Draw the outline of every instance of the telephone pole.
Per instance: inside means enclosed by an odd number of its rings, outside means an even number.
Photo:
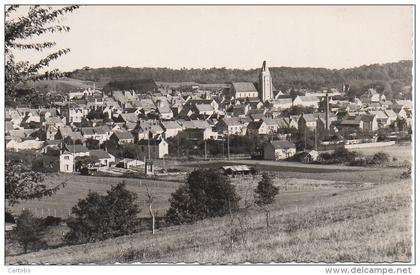
[[[207,160],[207,152],[206,143],[206,139],[204,139],[204,160]]]
[[[228,160],[230,160],[230,146],[229,137],[229,133],[228,131],[227,142],[227,147],[228,153],[227,151],[228,156]]]

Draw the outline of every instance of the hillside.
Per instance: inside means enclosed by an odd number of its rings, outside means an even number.
[[[282,191],[271,210],[271,227],[266,229],[264,213],[256,208],[230,217],[209,219],[190,225],[175,226],[161,229],[153,236],[149,231],[84,245],[70,246],[6,258],[7,264],[26,264],[37,263],[62,264],[130,262],[201,262],[211,263],[250,262],[310,262],[407,262],[411,260],[411,193],[410,180],[401,181],[393,176],[392,183],[377,182],[356,187],[347,182],[344,188],[335,191],[326,186],[322,188],[315,182],[317,192],[311,191],[307,180],[303,182],[293,181],[295,190],[309,188],[307,192],[300,191]]]
[[[313,88],[318,89],[324,87],[334,87],[341,88],[343,83],[349,84],[351,93],[358,94],[367,87],[377,87],[380,91],[384,91],[387,96],[395,96],[401,92],[408,94],[412,93],[409,87],[412,81],[412,61],[402,61],[393,63],[367,65],[353,68],[336,70],[321,68],[302,68],[280,67],[270,67],[274,85],[279,89],[296,88]],[[71,77],[79,80],[100,82],[105,83],[112,81],[124,81],[140,79],[152,79],[156,81],[171,82],[187,82],[191,81],[201,83],[223,83],[235,81],[248,81],[253,82],[257,81],[259,68],[247,70],[219,68],[201,69],[184,69],[154,68],[144,68],[114,67],[112,68],[104,68],[76,70],[70,73]]]
[[[45,80],[41,80],[34,82],[30,82],[26,83],[21,86],[23,88],[35,88],[36,90],[47,91],[57,91],[65,93],[79,89],[93,88],[94,82],[87,80],[83,80],[71,78],[60,78],[62,79]],[[96,87],[101,87],[101,82],[95,83]]]

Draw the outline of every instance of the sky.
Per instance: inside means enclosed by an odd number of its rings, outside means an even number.
[[[72,28],[70,32],[39,37],[38,39],[57,41],[57,49],[69,47],[72,52],[52,63],[51,67],[65,71],[69,71],[87,66],[92,68],[120,66],[139,67],[198,68],[220,67],[246,69],[259,67],[265,59],[270,67],[288,66],[293,67],[305,67],[346,68],[367,64],[393,62],[412,59],[413,53],[413,20],[412,7],[406,6],[239,6],[83,6],[71,14],[67,14],[60,22]],[[25,54],[19,53],[17,57],[35,61],[42,57],[37,53],[31,52]]]

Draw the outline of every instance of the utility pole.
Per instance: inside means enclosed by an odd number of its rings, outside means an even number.
[[[148,137],[147,141],[148,139],[148,158],[150,161],[150,156],[151,158],[150,153],[151,155],[150,148],[150,133],[149,131]]]
[[[204,139],[204,160],[207,160],[207,152],[206,143],[206,139]]]
[[[227,147],[228,153],[227,151],[228,155],[228,160],[230,160],[230,146],[229,142],[230,144],[229,139],[229,133],[228,131],[227,142]]]

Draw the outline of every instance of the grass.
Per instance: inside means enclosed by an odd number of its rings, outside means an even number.
[[[143,209],[147,206],[145,205],[146,195],[146,191],[144,183],[148,184],[156,197],[156,203],[153,205],[159,214],[163,214],[169,206],[168,197],[172,194],[181,183],[166,181],[162,181],[142,180],[130,178],[96,177],[83,176],[57,175],[53,175],[46,179],[51,186],[70,178],[64,188],[62,188],[53,196],[39,199],[23,201],[19,204],[10,208],[13,214],[19,214],[23,208],[28,209],[29,207],[33,213],[37,209],[36,216],[47,216],[49,208],[51,216],[55,213],[62,218],[68,217],[70,209],[81,199],[85,198],[90,190],[103,194],[110,189],[112,185],[124,180],[129,190],[138,194],[137,204]],[[148,211],[141,211],[141,217],[148,217]]]
[[[205,220],[189,225],[175,226],[161,229],[153,236],[149,231],[84,245],[70,246],[6,258],[8,264],[48,263],[53,264],[103,263],[124,262],[190,262],[213,263],[265,262],[408,262],[412,260],[411,209],[411,180],[401,181],[396,177],[381,181],[377,179],[371,182],[359,181],[357,185],[333,179],[327,174],[328,179],[297,180],[289,178],[288,184],[293,183],[293,188],[282,190],[271,208],[270,228],[265,228],[265,216],[261,210],[254,208],[230,216]],[[235,182],[243,197],[255,186],[255,182],[250,179]],[[279,179],[276,184],[285,187],[287,179]]]
[[[360,153],[364,155],[373,155],[378,152],[383,152],[388,154],[392,157],[394,157],[398,159],[398,161],[405,161],[412,162],[412,144],[410,143],[403,143],[401,144],[397,144],[389,146],[379,147],[364,148],[358,149],[353,149],[350,151],[355,151]]]

